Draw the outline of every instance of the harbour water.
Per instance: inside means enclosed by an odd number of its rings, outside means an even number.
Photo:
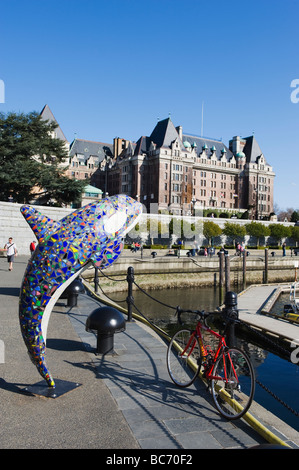
[[[298,364],[287,361],[268,351],[255,345],[247,344],[242,343],[249,354],[254,365],[257,379],[275,395],[297,413],[299,412],[298,400],[299,392],[299,368]],[[178,305],[182,308],[212,311],[216,309],[220,303],[220,298],[219,289],[211,287],[202,287],[198,288],[178,289],[164,289],[151,291],[147,291],[148,294],[164,304],[174,307]],[[134,300],[135,304],[142,314],[144,315],[156,325],[171,334],[173,326],[177,321],[174,309],[165,306],[153,300],[139,290],[133,292]],[[299,417],[282,404],[258,384],[256,386],[255,399],[256,401],[298,431],[299,431]],[[125,301],[126,296],[125,292],[116,292],[108,295],[116,301]],[[282,297],[275,307],[279,313],[283,304],[288,302],[287,298]],[[122,302],[120,305],[127,305]]]

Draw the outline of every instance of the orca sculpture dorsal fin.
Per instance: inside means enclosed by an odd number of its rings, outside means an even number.
[[[39,243],[45,239],[61,227],[60,223],[53,220],[42,214],[32,207],[28,205],[23,205],[20,210],[27,222],[30,226],[36,237]]]

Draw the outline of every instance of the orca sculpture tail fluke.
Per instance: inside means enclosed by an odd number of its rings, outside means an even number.
[[[36,367],[39,373],[46,381],[49,387],[55,388],[55,382],[52,376],[47,367],[45,358],[46,354],[46,346],[42,335],[40,331],[32,329],[29,335],[25,324],[21,322],[21,332],[28,351],[28,354],[32,362]]]

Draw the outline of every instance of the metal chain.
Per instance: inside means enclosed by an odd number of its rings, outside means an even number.
[[[99,271],[100,271],[103,276],[104,277],[110,280],[117,282],[122,282],[127,281],[127,278],[121,279],[117,279],[109,277],[108,275],[103,272],[104,271],[100,269]]]
[[[294,414],[294,415],[299,416],[299,413],[293,409],[282,400],[269,389],[264,385],[257,379],[256,378],[255,382],[259,385],[274,398],[281,404]]]
[[[101,290],[103,294],[104,295],[111,301],[115,303],[122,303],[127,301],[127,299],[119,300],[120,299],[115,300],[110,297],[105,293],[100,284],[99,282],[98,285],[98,286]]]
[[[156,329],[154,330],[159,330],[164,337],[166,335],[169,339],[171,338],[170,335],[163,330],[152,322],[152,321],[143,314],[136,305],[134,302],[133,305],[137,311],[140,316],[141,316],[150,324]]]
[[[282,347],[262,333],[249,325],[245,322],[239,319],[239,323],[245,326],[259,336],[265,340],[270,344],[271,344],[285,354],[289,354],[289,351]],[[264,385],[256,378],[255,382],[281,404],[296,416],[299,416],[299,413],[289,406],[268,388]],[[176,307],[166,304],[163,302],[156,299],[149,294],[134,281],[133,282],[136,287],[143,293],[154,301],[168,308],[172,309],[177,310],[177,305]],[[133,304],[140,315],[144,317],[149,323],[159,330],[165,334],[165,332],[151,322],[137,307],[134,302]],[[114,279],[104,274],[101,269],[101,274],[105,277],[111,280],[116,281],[122,282],[128,279]],[[99,283],[98,284],[104,295],[108,298],[113,301],[110,297],[105,294]],[[126,302],[126,298],[125,300],[117,300],[117,302]]]
[[[172,309],[177,310],[177,305],[176,307],[166,304],[161,301],[160,301],[157,299],[156,299],[150,295],[145,291],[134,281],[133,282],[139,290],[153,300],[164,306]]]

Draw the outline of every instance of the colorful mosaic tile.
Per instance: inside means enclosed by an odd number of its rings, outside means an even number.
[[[46,335],[49,318],[54,305],[65,289],[91,262],[96,267],[103,269],[109,267],[119,256],[123,247],[123,237],[137,222],[142,210],[141,204],[126,195],[119,195],[94,202],[73,212],[58,222],[49,219],[30,206],[22,206],[21,212],[31,227],[38,241],[38,245],[29,262],[24,275],[20,295],[19,318],[22,335],[32,361],[36,366],[41,375],[50,387],[55,387],[55,382],[46,365],[45,357],[46,351]]]

